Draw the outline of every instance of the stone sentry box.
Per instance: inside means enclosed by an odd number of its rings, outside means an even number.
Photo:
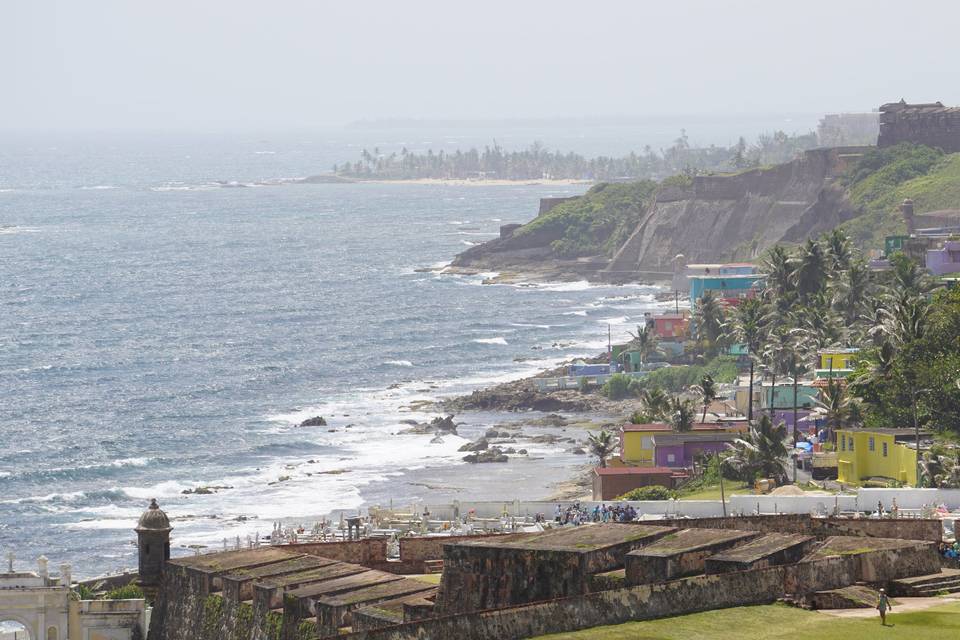
[[[741,545],[705,558],[705,573],[712,574],[763,568],[798,562],[809,552],[817,540],[811,536],[792,534],[773,533],[767,534]]]
[[[541,533],[506,536],[496,539],[460,542],[444,546],[444,569],[436,609],[442,614],[457,613],[502,607],[587,593],[590,575],[623,567],[626,553],[652,543],[677,529],[669,527],[609,523],[560,529]]]
[[[730,530],[704,529],[686,529],[681,531],[667,535],[650,545],[628,553],[625,558],[626,580],[627,585],[637,585],[670,580],[705,572],[705,558],[758,537],[760,533]]]

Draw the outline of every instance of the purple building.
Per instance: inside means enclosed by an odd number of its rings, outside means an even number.
[[[928,250],[926,258],[926,266],[933,275],[940,276],[948,274],[954,274],[960,272],[960,241],[954,240],[945,240],[942,248]]]
[[[680,433],[658,434],[653,437],[655,449],[655,465],[659,467],[676,468],[693,466],[696,457],[702,454],[712,455],[727,450],[727,444],[737,439],[741,434],[718,432],[716,433]]]

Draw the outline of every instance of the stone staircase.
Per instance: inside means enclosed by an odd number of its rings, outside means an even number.
[[[941,595],[945,593],[960,593],[960,570],[945,568],[939,573],[895,580],[890,583],[891,594],[896,596],[915,597],[927,597]]]
[[[443,561],[444,560],[440,559],[435,560],[424,560],[424,570],[425,574],[435,574],[442,573],[443,569]]]

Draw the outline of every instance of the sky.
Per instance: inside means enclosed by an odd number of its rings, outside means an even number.
[[[303,0],[0,0],[0,130],[188,130],[298,129],[339,125],[361,119],[396,118],[477,119],[786,113],[865,111],[901,98],[960,105],[960,39],[960,2],[921,0],[696,1],[530,0],[468,2],[428,0],[307,1]]]

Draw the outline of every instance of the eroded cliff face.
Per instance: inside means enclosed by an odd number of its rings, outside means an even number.
[[[753,169],[738,174],[694,177],[690,186],[661,186],[633,232],[611,259],[600,256],[569,261],[559,260],[552,251],[551,243],[559,237],[557,232],[509,235],[473,248],[457,256],[452,266],[469,269],[522,271],[542,274],[565,273],[601,280],[622,279],[669,280],[679,254],[683,264],[693,263],[752,260],[777,242],[801,242],[810,236],[820,234],[857,215],[858,211],[848,203],[842,188],[834,181],[870,147],[840,147],[807,151],[796,160],[769,168]]]
[[[832,148],[808,151],[799,159],[767,169],[756,169],[733,175],[695,177],[690,187],[661,189],[643,220],[607,267],[607,272],[652,271],[672,271],[675,257],[682,254],[684,263],[697,263],[752,259],[777,242],[798,242],[832,228],[858,213],[847,203],[841,188],[834,185],[834,179],[862,154],[864,148]]]

